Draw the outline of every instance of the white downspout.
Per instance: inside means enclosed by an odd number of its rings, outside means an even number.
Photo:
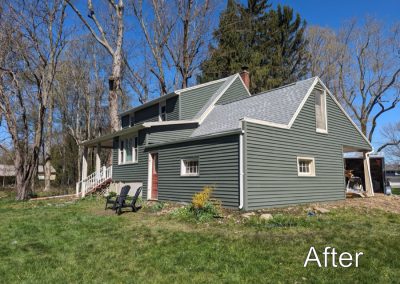
[[[241,135],[240,133],[239,140],[239,185],[239,209],[243,209],[244,203],[244,166],[243,149],[244,147],[243,142],[244,130]]]

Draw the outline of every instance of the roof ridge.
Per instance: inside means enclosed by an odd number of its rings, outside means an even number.
[[[197,84],[193,86],[181,89],[174,90],[173,93],[179,94],[190,90],[199,88],[204,87],[209,85],[218,83],[224,81],[226,81],[230,76],[219,79],[215,80],[214,80],[199,84]]]
[[[248,97],[241,98],[237,100],[230,102],[225,103],[219,105],[226,105],[231,104],[245,100],[258,97],[262,95],[264,95],[274,91],[282,89],[293,86],[299,83],[313,79],[314,81],[317,76],[302,80],[291,83],[275,88],[262,92],[255,94],[252,95]]]
[[[255,96],[261,95],[264,94],[277,90],[289,87],[297,84],[303,82],[310,80],[316,80],[314,79],[318,76],[314,76],[309,78],[297,81],[278,87],[264,91],[265,92],[260,92],[254,95]]]

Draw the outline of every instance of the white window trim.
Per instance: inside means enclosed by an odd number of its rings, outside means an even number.
[[[301,156],[303,157],[297,157],[297,168],[298,176],[314,177],[316,176],[315,163],[315,158],[313,157],[305,157]],[[308,173],[301,173],[299,167],[299,161],[302,160],[306,160],[311,161],[310,168],[310,172]]]
[[[139,141],[137,141],[137,156],[136,154],[134,145],[135,143],[135,139],[138,139],[138,135],[137,134],[135,135],[131,135],[127,136],[119,137],[118,150],[118,165],[125,165],[134,164],[138,163],[139,151]],[[126,157],[126,149],[124,146],[123,153],[123,157],[121,157],[121,142],[124,141],[124,143],[131,138],[133,139],[132,152],[132,161],[128,161],[128,162],[125,161]],[[124,160],[121,159],[124,158]]]
[[[328,120],[327,113],[327,94],[326,90],[322,90],[318,89],[317,90],[322,92],[323,96],[322,98],[324,107],[324,111],[325,119],[324,117],[325,125],[325,129],[317,128],[316,126],[316,132],[321,133],[327,134],[328,132],[328,123],[327,118]],[[317,126],[317,117],[315,117],[316,124]]]
[[[163,120],[161,118],[161,113],[162,115],[161,111],[163,106],[165,107],[165,119],[164,121],[167,121],[167,117],[166,104],[166,100],[162,101],[160,101],[159,104],[159,121],[162,122],[163,122]]]
[[[181,159],[180,166],[181,167],[180,171],[180,175],[183,176],[187,176],[192,177],[199,176],[200,174],[200,167],[199,158],[183,158],[185,159]],[[198,164],[197,169],[197,173],[185,173],[185,167],[184,162],[186,161],[197,161]]]

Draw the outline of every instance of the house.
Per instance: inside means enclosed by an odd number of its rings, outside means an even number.
[[[318,77],[308,79],[255,95],[248,92],[249,73],[244,71],[229,77],[173,92],[120,114],[122,128],[118,131],[83,143],[86,154],[88,147],[96,148],[98,153],[103,148],[112,148],[112,164],[109,168],[101,167],[100,155],[96,154],[96,172],[87,177],[87,156],[83,156],[82,181],[77,182],[77,194],[84,196],[88,192],[101,188],[105,184],[129,184],[133,187],[143,186],[143,198],[149,200],[190,201],[193,194],[207,185],[215,185],[214,197],[220,199],[225,207],[249,210],[311,202],[345,199],[345,186],[343,152],[362,152],[365,165],[366,190],[373,195],[368,159],[372,146]]]
[[[39,165],[38,168],[37,175],[39,180],[44,180],[45,172],[44,174],[44,169],[43,165]],[[52,165],[51,167],[51,171],[50,180],[53,181],[56,179],[56,171]]]
[[[0,164],[0,176],[2,179],[2,183],[3,187],[7,184],[13,184],[15,181],[15,169],[14,165],[8,165]],[[37,176],[39,180],[44,180],[44,174],[43,165],[39,165],[38,168],[37,172]],[[51,175],[50,180],[54,181],[56,178],[56,170],[51,165]]]
[[[7,183],[8,184],[14,184],[15,180],[15,167],[12,165],[10,165],[0,164],[0,176],[2,180],[2,187],[5,187]]]

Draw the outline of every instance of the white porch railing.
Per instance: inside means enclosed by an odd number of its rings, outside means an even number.
[[[112,176],[112,166],[111,166],[107,168],[104,166],[98,172],[94,172],[90,175],[84,179],[76,183],[76,195],[79,196],[83,197],[89,192],[107,181],[111,180]]]

